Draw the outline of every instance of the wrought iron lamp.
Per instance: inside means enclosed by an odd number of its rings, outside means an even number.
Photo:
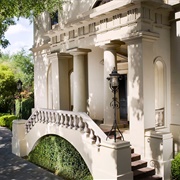
[[[21,95],[22,89],[22,84],[23,84],[21,80],[19,79],[17,83],[17,89],[19,93],[20,107],[20,109],[19,114],[21,119],[22,117],[22,111],[21,113],[22,109],[21,105],[22,107],[21,103],[22,99]]]
[[[19,93],[22,91],[22,81],[19,79],[17,83],[17,89]]]
[[[113,134],[114,136],[114,142],[116,142],[117,136],[117,132],[119,133],[122,140],[124,140],[123,134],[121,132],[118,126],[117,121],[117,111],[115,111],[119,108],[120,104],[118,100],[117,101],[116,92],[118,91],[119,87],[119,82],[120,74],[116,72],[118,71],[116,70],[115,66],[111,74],[108,74],[111,76],[106,79],[109,81],[110,81],[110,89],[112,90],[113,94],[114,95],[112,99],[113,99],[111,103],[110,104],[111,108],[112,106],[114,110],[114,118],[113,125],[107,136],[107,140],[109,137],[109,136]]]

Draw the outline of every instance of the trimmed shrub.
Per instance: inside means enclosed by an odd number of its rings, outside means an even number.
[[[171,167],[172,179],[175,180],[180,180],[180,151],[175,157],[173,161],[172,162]]]
[[[1,116],[0,119],[0,126],[6,127],[10,129],[11,131],[12,129],[12,121],[18,118],[16,117],[18,116],[12,115],[3,115],[5,116]]]
[[[28,160],[42,167],[47,169],[64,178],[67,180],[91,180],[93,179],[90,172],[81,156],[78,152],[68,141],[61,137],[57,136],[50,135],[42,138],[41,138],[39,142],[36,146],[33,151],[31,151],[28,157]]]

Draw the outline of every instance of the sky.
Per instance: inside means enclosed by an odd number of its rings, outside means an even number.
[[[10,45],[5,49],[1,49],[3,53],[8,53],[12,54],[17,52],[21,50],[23,47],[28,53],[28,50],[32,47],[33,43],[33,24],[30,24],[29,20],[22,18],[20,18],[16,25],[10,26],[8,30],[5,34],[6,39],[8,39],[10,43]]]

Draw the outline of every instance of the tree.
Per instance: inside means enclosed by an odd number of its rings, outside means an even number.
[[[13,71],[7,66],[6,65],[0,64],[0,112],[6,112],[11,111],[12,108],[14,103],[14,95],[16,91],[16,82],[15,80]]]
[[[25,50],[23,48],[22,50],[16,53],[11,55],[7,54],[2,54],[0,58],[0,63],[9,67],[13,71],[15,80],[17,82],[20,78],[23,83],[23,90],[29,91],[27,92],[33,91],[34,73],[34,66],[32,54],[27,54]]]
[[[38,16],[41,13],[45,11],[47,11],[50,13],[51,13],[61,8],[63,1],[63,0],[18,0],[0,0],[0,45],[2,48],[6,48],[9,44],[9,42],[5,37],[5,33],[10,25],[15,25],[15,22],[14,17],[20,18],[18,17],[24,17],[30,19],[32,23],[33,18]]]
[[[32,54],[26,54],[25,50],[23,48],[21,51],[11,56],[11,60],[13,68],[16,74],[16,79],[21,79],[23,83],[24,88],[28,91],[33,91],[34,73],[34,66]]]

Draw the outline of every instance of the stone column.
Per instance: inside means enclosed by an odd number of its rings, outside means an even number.
[[[117,50],[118,46],[120,48],[121,43],[117,42],[119,43],[113,43],[107,44],[101,47],[104,49],[104,124],[101,125],[102,128],[106,129],[112,127],[114,119],[114,110],[110,105],[111,102],[113,97],[113,93],[111,91],[109,87],[109,82],[107,79],[111,73],[115,66],[116,69],[117,67]]]
[[[52,99],[53,109],[68,110],[70,110],[70,97],[69,76],[69,69],[68,65],[69,61],[68,60],[73,57],[72,56],[68,54],[64,53],[55,53],[48,55],[52,68]]]
[[[144,33],[139,33],[139,35],[135,37],[131,36],[124,40],[128,46],[128,114],[130,122],[130,141],[136,152],[144,156],[144,139],[145,129],[154,128],[155,126],[155,90],[154,66],[153,62],[156,56],[154,49],[154,41],[158,39],[158,35],[154,33],[142,32]]]
[[[87,112],[87,108],[88,92],[88,67],[87,56],[88,52],[91,52],[91,50],[89,49],[76,48],[68,50],[69,53],[73,55],[73,73],[74,71],[73,78],[74,78],[73,81],[73,102],[74,104],[73,111],[78,112]]]

